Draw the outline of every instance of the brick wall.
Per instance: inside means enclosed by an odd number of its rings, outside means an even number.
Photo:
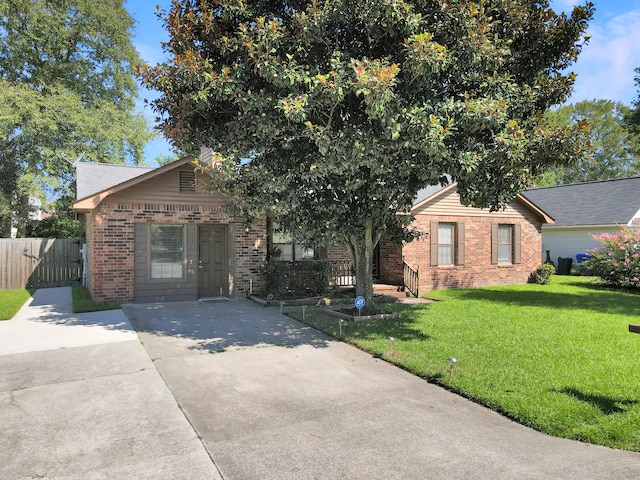
[[[456,216],[443,216],[417,215],[414,225],[424,235],[405,245],[403,252],[405,261],[414,268],[420,267],[420,292],[436,289],[457,288],[472,288],[476,287],[526,283],[530,274],[540,263],[541,237],[541,221],[531,213],[523,213],[523,217],[477,216],[464,217]],[[465,226],[465,260],[464,265],[448,266],[430,266],[431,247],[430,242],[431,222],[463,222]],[[517,264],[496,265],[491,263],[491,223],[516,224],[521,225],[521,262]]]
[[[233,220],[223,213],[219,206],[135,204],[104,203],[87,215],[88,282],[88,286],[95,302],[131,302],[134,298],[134,226],[135,222],[152,223],[196,224],[233,224]],[[230,291],[237,296],[248,293],[250,278],[254,283],[254,290],[261,288],[258,268],[266,257],[266,222],[261,220],[248,229],[239,224],[235,226],[233,242],[235,255],[231,263],[235,267],[232,273],[233,281]]]

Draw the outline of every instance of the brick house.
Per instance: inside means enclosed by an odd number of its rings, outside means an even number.
[[[195,173],[191,157],[155,169],[116,165],[81,163],[77,165],[77,198],[72,207],[86,223],[87,265],[87,286],[96,302],[142,302],[192,300],[196,298],[238,296],[263,289],[258,267],[277,249],[281,260],[324,259],[334,262],[348,262],[347,251],[336,245],[311,249],[298,245],[284,232],[279,232],[276,223],[264,217],[247,228],[224,211],[224,196],[207,191],[206,182]],[[414,225],[423,235],[409,244],[397,245],[382,241],[376,251],[374,271],[379,282],[400,286],[404,285],[405,264],[420,272],[420,292],[438,288],[456,288],[519,283],[524,283],[540,261],[542,223],[552,223],[553,219],[521,195],[503,211],[495,212],[463,206],[453,184],[447,187],[433,186],[419,192],[412,212],[416,219]]]
[[[454,183],[446,187],[434,186],[420,191],[412,209],[415,219],[413,225],[422,235],[410,243],[396,246],[382,241],[377,256],[380,282],[393,285],[402,285],[404,281],[404,264],[419,272],[419,289],[421,293],[432,289],[461,288],[526,283],[530,274],[541,262],[541,228],[543,223],[553,223],[553,219],[521,194],[506,208],[497,212],[462,205]]]
[[[191,158],[185,158],[155,169],[102,164],[81,163],[77,165],[77,198],[72,207],[86,222],[87,268],[87,285],[95,302],[141,302],[191,300],[197,298],[244,295],[253,286],[260,288],[259,267],[266,257],[266,221],[260,221],[247,229],[224,211],[224,199],[221,195],[209,193],[194,171]]]

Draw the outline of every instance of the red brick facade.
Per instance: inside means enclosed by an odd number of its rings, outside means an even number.
[[[103,204],[87,215],[87,247],[88,287],[95,302],[133,302],[135,297],[134,286],[134,262],[135,250],[134,227],[136,222],[171,224],[214,224],[233,225],[233,221],[216,206],[129,204]],[[266,223],[263,219],[248,229],[239,225],[233,231],[235,257],[234,262],[235,268],[231,275],[233,283],[232,295],[243,295],[248,294],[251,282],[256,290],[261,288],[261,279],[257,272],[266,257]]]
[[[540,263],[541,239],[541,221],[532,214],[522,218],[491,216],[473,216],[469,217],[417,215],[414,225],[424,235],[405,245],[402,251],[405,261],[414,269],[419,268],[420,278],[420,291],[423,292],[435,289],[468,288],[526,283],[530,274]],[[465,256],[463,265],[431,265],[431,222],[462,222],[465,227],[465,239],[464,244]],[[521,253],[519,263],[492,264],[491,228],[494,223],[511,225],[520,224]]]
[[[264,288],[258,270],[267,257],[267,219],[262,219],[249,228],[237,223],[225,213],[223,196],[208,193],[197,181],[185,182],[183,174],[189,173],[193,179],[193,166],[185,159],[131,179],[109,189],[98,192],[74,202],[74,208],[86,217],[88,287],[95,302],[157,301],[171,299],[197,299],[200,279],[198,272],[202,263],[198,251],[201,239],[207,239],[201,232],[218,230],[221,244],[213,250],[226,256],[218,265],[229,265],[218,269],[217,285],[225,285],[224,292],[232,296],[248,294],[251,285],[256,293]],[[379,248],[378,269],[379,281],[394,285],[403,285],[403,258],[412,268],[420,270],[420,292],[436,289],[524,283],[540,262],[541,252],[541,227],[545,214],[523,200],[516,201],[498,214],[463,206],[452,186],[428,198],[414,208],[415,228],[422,233],[421,237],[403,246],[382,241]],[[183,276],[161,278],[152,276],[149,259],[151,224],[184,224]],[[460,227],[465,259],[452,265],[436,265],[431,254],[434,222],[454,223]],[[517,233],[518,255],[513,255],[513,261],[498,264],[492,253],[498,248],[492,243],[497,223],[513,226],[515,246]],[[331,261],[351,260],[344,248],[338,244],[326,248],[327,258]],[[198,227],[203,225],[220,225],[215,229]],[[230,283],[226,289],[226,273]]]

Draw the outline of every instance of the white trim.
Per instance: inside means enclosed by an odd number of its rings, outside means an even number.
[[[635,226],[634,224],[634,220],[640,219],[640,210],[638,210],[632,217],[626,225],[629,227]]]
[[[594,225],[574,225],[570,226],[554,225],[550,225],[542,224],[542,230],[557,230],[564,229],[568,230],[579,229],[588,229],[592,228],[596,229],[609,228],[617,228],[622,227],[622,225],[616,224]]]

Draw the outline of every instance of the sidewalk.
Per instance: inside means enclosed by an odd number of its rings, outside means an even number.
[[[66,479],[212,479],[221,478],[197,436],[155,368],[122,310],[72,315],[70,287],[38,290],[12,320],[0,322],[0,436],[0,479],[47,478]]]

